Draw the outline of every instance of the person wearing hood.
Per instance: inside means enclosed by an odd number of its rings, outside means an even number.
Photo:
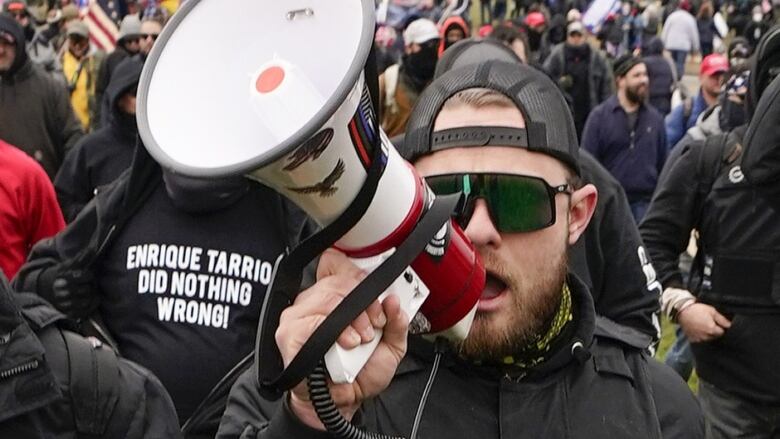
[[[457,42],[469,37],[470,34],[468,25],[462,17],[458,16],[453,16],[446,19],[440,27],[440,41],[437,54],[439,58],[445,50]]]
[[[34,63],[41,65],[45,70],[53,76],[59,78],[62,72],[62,66],[58,58],[56,49],[53,43],[53,39],[58,35],[59,29],[55,24],[48,26],[40,31],[36,31],[26,0],[11,0],[3,3],[3,12],[12,15],[24,30],[28,55]]]
[[[207,419],[199,426],[205,431],[193,437],[214,437],[221,411],[203,413],[214,406],[207,404],[199,411],[195,411],[225,375],[252,351],[262,303],[277,257],[295,244],[304,216],[272,189],[241,176],[218,179],[194,179],[163,170],[139,143],[130,168],[112,183],[100,187],[93,199],[61,233],[36,245],[14,281],[17,290],[36,292],[62,312],[74,318],[93,317],[106,323],[102,333],[110,335],[122,356],[149,369],[159,378],[170,394],[182,425],[190,419]],[[114,96],[127,96],[122,87],[117,86]],[[118,66],[115,77],[120,80],[125,64]],[[111,126],[98,133],[109,137]]]
[[[389,137],[404,133],[411,110],[420,94],[433,78],[435,69],[440,41],[439,31],[435,23],[430,20],[422,18],[411,22],[403,32],[403,36],[405,47],[401,62],[387,68],[379,78],[380,105],[381,111],[381,126]]]
[[[0,138],[24,151],[42,165],[49,177],[53,179],[67,150],[78,140],[82,133],[82,128],[71,106],[67,91],[63,83],[44,72],[42,68],[33,63],[27,55],[23,30],[14,19],[4,13],[0,18]]]
[[[613,79],[612,72],[606,59],[603,55],[588,44],[586,32],[581,22],[576,21],[568,24],[566,41],[554,47],[550,55],[544,63],[544,71],[557,82],[559,86],[570,101],[572,106],[578,137],[582,135],[585,124],[591,111],[602,102],[609,98],[613,92]]]
[[[642,59],[647,68],[649,80],[649,91],[648,102],[664,116],[671,111],[671,102],[672,96],[677,80],[675,69],[669,59],[663,56],[663,42],[657,37],[654,36],[648,40],[643,41],[642,48]]]
[[[760,102],[767,104],[777,99],[778,87],[769,87],[780,65],[780,28],[774,28],[767,33],[756,48],[751,68],[746,99],[748,123],[682,147],[678,158],[665,169],[640,230],[664,289],[661,302],[662,309],[672,321],[678,323],[690,342],[699,379],[699,397],[708,425],[708,437],[718,439],[741,437],[774,438],[780,428],[780,373],[780,259],[780,211],[772,207],[776,200],[759,196],[762,187],[745,178],[742,167],[756,162],[745,162],[745,143],[756,144],[745,134],[751,125],[769,124],[772,133],[777,132],[776,112],[769,111],[772,105],[756,106]],[[684,282],[679,266],[679,256],[688,245],[690,233],[698,229],[697,252],[688,281]],[[771,144],[771,137],[764,137],[759,143]]]
[[[83,137],[67,154],[54,182],[60,204],[67,221],[71,222],[94,195],[97,188],[116,180],[131,164],[138,133],[135,116],[136,92],[143,64],[139,56],[124,59],[117,67],[107,90],[107,98],[111,104],[107,125]]]
[[[99,109],[99,118],[93,123],[93,127],[98,128],[109,122],[111,111],[111,98],[106,96],[106,90],[110,83],[114,71],[123,60],[139,53],[140,49],[141,31],[141,23],[138,17],[134,15],[128,15],[123,18],[120,26],[116,44],[114,51],[107,55],[99,68],[95,85],[95,101]]]

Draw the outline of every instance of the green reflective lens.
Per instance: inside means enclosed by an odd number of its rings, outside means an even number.
[[[467,197],[467,202],[463,212],[458,216],[458,221],[464,228],[472,216],[476,200],[481,198],[486,201],[491,218],[500,232],[527,232],[542,229],[555,223],[555,195],[562,192],[568,193],[568,184],[552,188],[542,178],[521,175],[505,174],[450,174],[428,177],[426,181],[435,194],[450,194],[462,191]]]

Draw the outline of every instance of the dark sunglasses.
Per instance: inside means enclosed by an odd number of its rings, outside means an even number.
[[[488,207],[489,214],[498,231],[509,233],[536,231],[553,225],[556,220],[556,209],[555,196],[560,193],[571,194],[571,186],[567,184],[552,187],[542,178],[522,175],[491,173],[478,173],[474,174],[453,174],[433,176],[424,179],[435,194],[442,195],[464,192],[466,200],[461,210],[456,216],[459,225],[465,229],[474,213],[477,199],[484,199]]]
[[[158,38],[159,34],[141,34],[140,36],[142,40],[144,40],[148,38],[152,38],[150,39],[155,40]]]

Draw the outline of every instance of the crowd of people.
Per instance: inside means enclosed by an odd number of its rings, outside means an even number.
[[[328,384],[339,415],[368,430],[394,435],[465,437],[780,438],[780,150],[780,79],[780,1],[726,0],[614,1],[600,17],[592,12],[605,1],[395,0],[379,1],[374,46],[377,121],[395,147],[439,195],[463,190],[469,198],[456,218],[486,265],[487,279],[468,338],[461,345],[445,345],[408,334],[409,319],[393,296],[371,305],[338,339],[345,349],[382,337],[354,384]],[[314,409],[305,382],[274,401],[258,385],[254,353],[260,311],[278,258],[318,231],[318,226],[291,202],[262,183],[241,176],[207,179],[184,176],[157,163],[142,144],[136,119],[136,96],[145,62],[179,2],[121,0],[116,46],[107,53],[93,45],[82,2],[0,0],[0,437],[257,438],[334,438]],[[286,365],[335,305],[366,276],[342,253],[332,248],[324,253],[280,320],[275,339]],[[655,358],[663,323],[676,326],[676,338],[663,363]],[[478,145],[441,142],[432,133],[449,131],[479,141]],[[700,380],[695,396],[686,383],[695,368]],[[428,397],[423,416],[414,408]]]

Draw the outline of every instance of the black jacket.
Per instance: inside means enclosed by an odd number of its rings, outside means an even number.
[[[100,118],[92,125],[96,128],[103,127],[110,119],[111,108],[113,99],[107,95],[107,90],[112,80],[115,70],[121,63],[124,60],[133,55],[126,50],[123,44],[119,42],[114,51],[107,55],[101,64],[97,74],[97,78],[95,84],[95,101],[100,111]]]
[[[527,376],[512,378],[499,369],[470,364],[449,353],[445,354],[430,393],[420,425],[419,437],[476,438],[522,437],[537,438],[678,438],[694,439],[703,437],[703,420],[696,401],[688,388],[671,370],[646,355],[642,347],[621,332],[621,327],[596,318],[591,298],[584,285],[571,276],[569,282],[575,307],[573,335],[550,359],[528,372]],[[375,399],[364,404],[356,419],[368,430],[393,435],[409,435],[418,403],[431,370],[432,350],[428,343],[412,337],[408,352],[389,387]],[[219,438],[329,438],[329,434],[312,430],[300,423],[285,405],[264,401],[257,392],[251,369],[234,385],[220,429]],[[591,355],[573,355],[573,345],[582,342]]]
[[[656,268],[663,287],[690,288],[701,300],[714,306],[733,323],[723,336],[708,342],[691,344],[700,378],[723,390],[759,404],[780,405],[780,375],[776,372],[780,361],[780,317],[777,308],[759,312],[714,299],[711,287],[721,283],[722,275],[732,280],[730,294],[747,297],[758,292],[750,285],[773,271],[755,261],[747,266],[737,264],[737,259],[721,265],[724,269],[718,270],[719,259],[729,252],[740,255],[756,252],[755,246],[777,242],[778,230],[776,221],[766,224],[766,218],[772,216],[772,208],[762,206],[760,199],[739,172],[739,150],[745,130],[744,126],[731,131],[723,144],[716,142],[717,136],[705,142],[697,141],[681,147],[680,156],[664,173],[646,216],[640,225],[641,234]],[[686,249],[692,229],[700,231],[699,247],[707,256],[698,255],[691,275],[696,282],[686,287],[678,266],[679,255]],[[735,197],[741,197],[743,204],[729,212]],[[704,152],[708,148],[718,148],[710,160]],[[750,272],[756,269],[763,272],[758,275]],[[734,276],[734,269],[741,271]]]
[[[119,99],[127,91],[137,85],[143,65],[141,58],[130,58],[117,67],[107,91],[111,109],[107,125],[85,136],[66,154],[65,159],[53,183],[66,220],[70,223],[93,196],[97,188],[110,183],[117,179],[131,164],[136,143],[137,129],[135,117],[121,112],[116,106]]]
[[[0,138],[9,143],[23,150],[41,164],[50,178],[54,178],[67,150],[74,145],[82,133],[81,125],[73,111],[67,91],[63,82],[56,80],[41,67],[34,64],[27,56],[24,47],[24,35],[19,26],[8,16],[0,16],[0,29],[12,33],[17,39],[16,58],[11,68],[0,77]]]
[[[32,291],[49,291],[58,272],[64,269],[73,270],[78,269],[91,270],[116,239],[121,237],[122,228],[139,210],[161,184],[162,174],[159,164],[155,163],[142,146],[135,149],[135,154],[132,166],[113,183],[100,189],[96,195],[85,207],[75,220],[62,232],[52,238],[40,242],[33,248],[27,262],[14,279],[14,284],[17,290]],[[276,197],[277,202],[267,206],[270,217],[279,220],[279,233],[287,233],[286,238],[289,246],[293,246],[297,239],[299,232],[295,225],[302,222],[302,215],[280,196]],[[205,429],[215,431],[219,414],[214,419],[208,420]]]
[[[649,257],[644,247],[631,213],[625,193],[619,182],[587,151],[580,150],[580,163],[583,182],[595,184],[598,191],[598,199],[593,218],[583,236],[569,251],[569,266],[571,271],[584,281],[592,295],[597,314],[639,331],[647,336],[648,344],[660,337],[660,328],[657,316],[659,309],[658,301],[662,291]]]
[[[145,369],[131,362],[117,358],[106,346],[96,347],[86,339],[69,330],[65,317],[35,295],[28,293],[13,294],[0,273],[0,376],[0,438],[71,438],[84,437],[163,438],[180,437],[174,408],[169,396],[156,377]],[[88,360],[98,359],[97,364],[81,363],[80,359]],[[92,379],[92,373],[97,373],[99,377]],[[70,350],[78,350],[80,356]]]

